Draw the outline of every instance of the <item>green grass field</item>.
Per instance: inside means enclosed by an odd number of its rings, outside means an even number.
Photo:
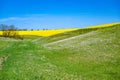
[[[28,36],[23,37],[26,39],[22,40],[19,40],[7,38],[0,38],[0,80],[119,80],[120,78],[120,24],[104,28],[99,28],[90,29],[92,28],[85,29],[81,29],[74,31],[60,34],[48,37]]]

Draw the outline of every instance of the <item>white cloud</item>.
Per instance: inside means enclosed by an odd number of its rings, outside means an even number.
[[[8,17],[10,18],[6,18],[0,19],[0,22],[4,22],[14,20],[28,20],[28,18],[15,17]]]
[[[14,17],[2,18],[1,17],[0,22],[13,21],[22,21],[32,19],[37,19],[49,16],[48,14],[26,14],[28,15],[24,15],[21,17]]]

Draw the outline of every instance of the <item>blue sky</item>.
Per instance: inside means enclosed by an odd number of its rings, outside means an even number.
[[[118,0],[0,0],[1,5],[0,6],[0,24],[6,24],[10,25],[13,24],[17,27],[19,28],[30,29],[48,29],[65,28],[78,28],[95,25],[104,24],[109,23],[120,22],[120,7],[119,5],[120,1]]]

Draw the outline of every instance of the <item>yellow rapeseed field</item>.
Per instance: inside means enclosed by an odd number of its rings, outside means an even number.
[[[2,35],[2,31],[0,31],[0,35]]]
[[[29,31],[31,30],[25,31],[19,31],[19,35],[28,35],[41,36],[50,36],[61,33],[66,32],[67,32],[71,31],[76,30],[81,28],[75,28],[71,29],[63,29],[49,30],[37,30]],[[112,26],[118,24],[120,24],[120,22],[116,22],[118,23],[106,24],[95,26],[91,26],[85,28],[99,28]],[[0,31],[0,35],[2,35],[2,31]]]
[[[29,35],[42,36],[50,36],[61,33],[65,32],[74,31],[72,30],[77,30],[77,28],[73,28],[75,29],[64,29],[50,30],[37,30],[29,31],[31,30],[25,31],[19,31],[19,35]],[[2,35],[2,31],[0,31],[0,35]]]

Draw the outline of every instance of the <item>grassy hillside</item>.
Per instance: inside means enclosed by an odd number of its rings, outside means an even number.
[[[0,38],[0,80],[119,80],[120,78],[120,49],[120,24],[119,24],[106,28],[96,29],[82,29],[68,33],[65,33],[48,37],[41,37],[33,36],[35,37],[27,36],[26,36],[24,40],[18,40],[6,38]]]
[[[120,24],[120,22],[115,22],[117,23],[105,24],[93,26],[89,26],[89,28],[103,28],[113,26],[119,24]]]
[[[99,28],[99,30],[102,29],[109,27],[113,27],[120,24],[120,23],[115,23],[111,24],[107,24],[96,26],[88,27],[75,30],[68,32],[63,32],[63,33],[50,36],[46,37],[42,37],[37,40],[43,43],[45,43],[48,42],[46,43],[53,42],[67,38],[73,37],[79,35],[84,34],[89,32],[98,30]]]

